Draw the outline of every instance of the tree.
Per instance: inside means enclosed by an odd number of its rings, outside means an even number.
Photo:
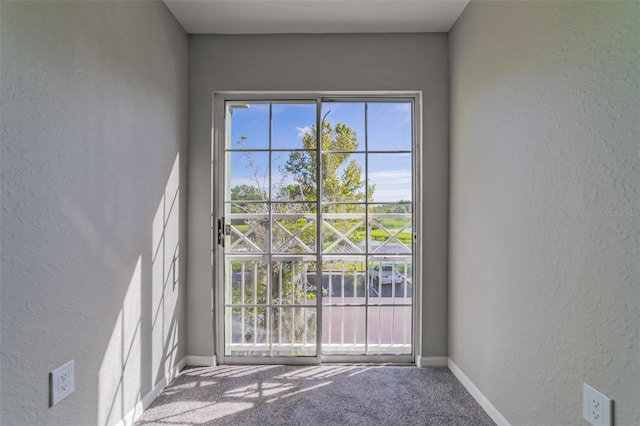
[[[338,175],[338,171],[352,154],[344,151],[355,151],[358,147],[358,139],[355,131],[344,123],[337,123],[334,128],[329,121],[323,120],[322,143],[322,149],[323,153],[322,164],[323,199],[329,201],[346,201],[361,202],[366,200],[365,183],[362,178],[362,169],[355,159],[351,159],[342,172]],[[284,169],[293,176],[295,184],[290,184],[281,188],[281,195],[291,200],[303,200],[316,201],[317,185],[317,174],[316,127],[312,126],[310,131],[305,133],[302,139],[303,148],[310,151],[298,151],[291,153]],[[375,188],[370,187],[371,194]]]
[[[254,186],[250,185],[243,184],[241,185],[237,185],[231,189],[230,194],[232,200],[267,200],[267,195],[265,191]]]

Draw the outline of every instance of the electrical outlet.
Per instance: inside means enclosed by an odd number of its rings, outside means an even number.
[[[590,423],[595,426],[613,426],[613,400],[586,383],[583,383],[583,417]]]
[[[74,392],[75,387],[74,368],[74,361],[72,360],[51,372],[50,373],[50,407],[55,405],[70,394]]]

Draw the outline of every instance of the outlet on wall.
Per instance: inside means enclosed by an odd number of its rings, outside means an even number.
[[[73,392],[75,388],[74,367],[74,361],[72,360],[67,363],[50,372],[50,407],[55,405]]]
[[[583,417],[593,425],[596,426],[613,426],[613,400],[586,383],[583,383]]]

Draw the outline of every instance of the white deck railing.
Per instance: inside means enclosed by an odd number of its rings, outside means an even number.
[[[327,355],[334,354],[410,354],[412,337],[412,291],[410,279],[406,278],[403,283],[373,284],[372,280],[365,286],[365,273],[359,272],[352,273],[350,285],[345,278],[351,274],[326,271],[323,275],[322,318],[322,353]],[[241,290],[242,303],[228,305],[225,320],[227,326],[226,351],[228,355],[240,354],[285,355],[316,355],[317,302],[314,298],[306,300],[307,304],[256,303],[255,297],[247,298],[245,291]],[[257,264],[254,264],[253,273],[247,274],[245,269],[241,274],[240,288],[244,289],[249,283],[254,289],[253,295],[257,294]],[[278,274],[278,295],[282,301],[283,274]],[[309,284],[308,269],[299,275],[309,288],[316,287]],[[358,293],[358,281],[369,294]],[[312,271],[314,278],[317,272]]]

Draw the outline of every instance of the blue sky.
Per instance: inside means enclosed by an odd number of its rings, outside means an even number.
[[[395,151],[411,149],[411,103],[369,103],[367,110],[367,140],[370,151]],[[388,153],[369,153],[368,185],[375,184],[374,201],[388,202],[411,199],[411,155],[407,153]],[[316,104],[312,103],[273,103],[272,149],[302,149],[302,137],[316,122]],[[231,120],[231,139],[229,148],[269,149],[269,103],[253,103],[247,108],[234,108]],[[230,152],[231,174],[230,188],[238,184],[259,185],[263,188],[268,188],[269,158],[267,152],[254,152],[250,155],[254,163],[252,168],[246,155]],[[322,103],[322,114],[334,127],[337,122],[346,124],[355,130],[359,144],[358,151],[365,151],[365,104],[360,102],[355,103]],[[271,172],[273,183],[284,178],[278,170],[278,165],[282,165],[287,161],[289,152],[273,152]],[[365,154],[353,154],[351,158],[356,160],[361,166],[363,176],[365,172]],[[284,176],[285,183],[291,178]]]

